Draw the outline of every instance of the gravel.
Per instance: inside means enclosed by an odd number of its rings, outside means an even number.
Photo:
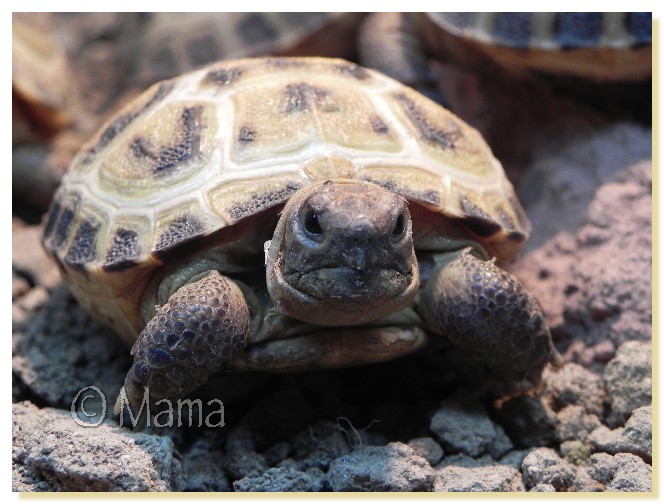
[[[628,122],[595,122],[572,118],[557,130],[541,131],[538,142],[519,141],[524,169],[517,191],[533,223],[534,234],[523,257],[511,269],[538,300],[565,364],[559,369],[546,369],[539,395],[494,400],[467,388],[439,357],[427,354],[370,366],[313,373],[239,375],[223,377],[198,391],[201,398],[224,397],[226,424],[218,429],[183,428],[135,433],[120,427],[110,416],[95,428],[79,425],[70,415],[71,404],[82,389],[95,385],[111,408],[130,363],[128,348],[83,312],[60,282],[57,266],[44,255],[39,243],[41,229],[15,216],[12,223],[12,343],[13,443],[12,486],[14,491],[390,491],[491,492],[652,491],[652,193],[651,130]],[[98,419],[106,406],[100,395],[86,401],[84,410]],[[78,396],[78,418],[85,418]]]

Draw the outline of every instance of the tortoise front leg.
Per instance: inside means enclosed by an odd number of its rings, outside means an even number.
[[[450,254],[440,261],[419,295],[417,307],[430,331],[445,337],[454,347],[451,360],[465,375],[482,376],[494,394],[505,395],[540,387],[542,370],[547,362],[559,363],[560,358],[552,343],[550,332],[546,326],[540,309],[535,300],[515,277],[497,267],[493,261],[484,261],[473,255],[471,247]]]
[[[128,421],[125,408],[130,407],[132,415],[129,419],[138,419],[146,392],[151,406],[163,399],[175,399],[183,397],[205,382],[210,375],[220,371],[231,362],[237,350],[243,348],[248,340],[250,329],[250,311],[240,288],[234,282],[212,270],[204,278],[181,287],[160,307],[141,333],[131,352],[134,359],[115,407],[115,415],[123,414],[123,423]],[[143,422],[145,416],[142,412],[139,424]]]

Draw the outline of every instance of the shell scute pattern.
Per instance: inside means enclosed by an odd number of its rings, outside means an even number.
[[[615,48],[634,47],[651,42],[652,32],[652,14],[635,12],[593,12],[523,13],[427,13],[429,18],[447,31],[483,42],[519,49],[569,49],[594,48],[602,46]]]
[[[111,236],[111,240],[107,248],[108,250],[103,266],[104,271],[116,271],[129,268],[135,265],[137,260],[140,256],[141,251],[139,241],[139,236],[136,230],[121,226],[119,226]]]
[[[104,158],[99,161],[98,170],[99,181],[97,188],[101,197],[111,201],[125,199],[128,203],[139,199],[160,198],[164,191],[182,193],[181,184],[209,169],[209,156],[212,151],[216,111],[210,103],[203,103],[196,101],[182,101],[168,104],[137,122],[124,138],[109,147]]]
[[[158,236],[154,249],[154,253],[159,253],[190,240],[203,236],[204,229],[204,224],[194,215],[186,214],[172,220],[165,226],[163,230]]]
[[[82,160],[82,164],[88,164],[110,143],[128,127],[137,118],[152,106],[166,97],[172,88],[172,82],[165,82],[155,86],[149,91],[144,94],[145,102],[134,103],[132,108],[126,110],[118,115],[107,124],[101,131],[96,141],[87,150],[83,156]]]
[[[402,141],[386,127],[387,122],[376,110],[374,105],[363,90],[350,82],[313,77],[307,82],[292,82],[287,73],[264,86],[260,95],[247,86],[231,97],[236,120],[234,137],[239,140],[233,147],[232,160],[238,163],[247,163],[265,157],[266,152],[270,152],[274,159],[302,151],[309,145],[329,146],[329,152],[344,148],[379,152],[397,152],[403,149]],[[385,126],[377,128],[377,123]]]
[[[82,267],[96,258],[96,252],[97,238],[100,228],[100,223],[85,218],[81,218],[70,246],[64,259],[65,263],[73,267]]]
[[[45,224],[44,244],[77,280],[78,297],[97,296],[107,315],[115,313],[126,321],[115,324],[125,334],[141,325],[135,298],[146,284],[157,267],[185,257],[193,241],[197,249],[216,242],[218,236],[234,236],[219,230],[285,203],[295,191],[311,183],[332,178],[355,178],[380,184],[437,213],[467,224],[491,252],[508,262],[519,252],[521,239],[529,233],[529,225],[500,166],[478,133],[447,111],[390,78],[339,59],[264,58],[220,63],[154,86],[108,123],[78,156],[64,180]],[[130,300],[118,300],[121,293],[130,295]]]

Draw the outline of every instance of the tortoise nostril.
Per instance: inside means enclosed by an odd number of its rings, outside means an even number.
[[[404,213],[400,214],[395,223],[392,233],[395,237],[398,236],[402,235],[405,231],[406,227],[405,222],[405,218]]]

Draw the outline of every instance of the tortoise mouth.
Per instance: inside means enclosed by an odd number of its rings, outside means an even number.
[[[286,279],[292,287],[305,294],[322,302],[339,300],[348,303],[380,303],[400,296],[412,282],[412,276],[410,272],[404,273],[393,268],[376,267],[364,270],[360,270],[346,266],[337,266],[312,269],[306,272],[295,275],[289,275]],[[361,309],[366,309],[367,305],[363,305]]]
[[[287,275],[273,263],[268,268],[273,283],[268,283],[273,302],[279,311],[295,319],[320,326],[353,326],[370,322],[405,308],[412,303],[419,287],[419,275],[416,261],[409,273],[405,274],[393,268],[374,268],[359,270],[346,266],[340,266],[312,269],[305,273]]]

